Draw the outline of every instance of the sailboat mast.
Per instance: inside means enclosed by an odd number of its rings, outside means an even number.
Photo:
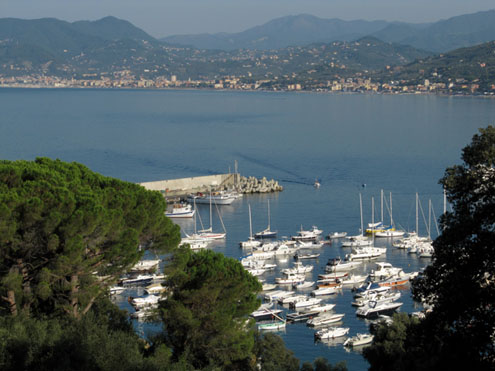
[[[359,193],[360,207],[360,215],[361,221],[360,219],[361,225],[361,234],[364,235],[365,233],[363,223],[363,214],[362,201],[362,197],[361,193]]]
[[[251,209],[250,204],[248,204],[249,216],[250,233],[250,239],[252,239],[252,226],[251,213]]]
[[[268,199],[268,228],[266,229],[270,230],[271,226],[270,219],[271,221],[270,216],[270,203]]]
[[[382,224],[384,220],[383,212],[384,208],[383,209],[384,197],[384,193],[382,188],[381,190],[381,220]]]
[[[390,225],[392,228],[393,224],[393,220],[392,203],[392,194],[390,191]]]
[[[419,224],[418,207],[418,193],[416,193],[416,221],[415,219],[416,225],[416,232],[419,237]]]
[[[372,236],[373,244],[374,246],[375,233],[374,216],[374,197],[372,197],[372,227],[373,225],[372,230]]]
[[[212,193],[210,189],[210,228],[211,232],[213,230],[212,225]]]

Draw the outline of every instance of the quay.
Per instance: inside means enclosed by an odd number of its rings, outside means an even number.
[[[243,194],[252,193],[264,193],[282,191],[283,187],[278,184],[278,181],[273,180],[268,180],[264,177],[260,179],[253,177],[246,177],[242,176],[238,173],[230,173],[226,174],[220,174],[194,177],[138,183],[148,190],[152,190],[161,192],[165,198],[181,198],[193,193],[226,190],[235,190]]]

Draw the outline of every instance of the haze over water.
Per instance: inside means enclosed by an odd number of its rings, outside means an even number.
[[[375,197],[375,221],[380,217],[380,189],[393,196],[393,217],[398,226],[408,230],[415,230],[414,195],[418,192],[426,215],[428,198],[432,200],[436,217],[442,212],[442,190],[438,183],[446,167],[460,162],[461,150],[480,128],[494,123],[495,105],[492,99],[464,97],[308,94],[286,93],[188,91],[0,89],[0,159],[28,159],[44,156],[83,163],[96,172],[134,182],[196,176],[234,171],[234,160],[238,160],[240,174],[277,179],[286,188],[282,193],[248,196],[220,210],[228,233],[227,240],[213,248],[235,258],[243,255],[238,243],[249,235],[248,202],[252,206],[254,231],[265,229],[267,221],[267,200],[270,200],[272,228],[279,230],[279,236],[293,236],[301,226],[308,228],[315,224],[324,230],[324,234],[340,230],[356,235],[360,226],[358,193],[363,194],[364,222],[371,222],[371,197]],[[288,325],[282,336],[288,345],[303,362],[322,356],[334,363],[345,359],[350,370],[364,369],[367,365],[359,354],[345,351],[341,345],[313,344],[313,331],[302,324]],[[350,335],[367,330],[367,323],[355,317],[355,309],[350,306],[351,292],[345,292],[327,301],[337,303],[336,313],[347,313],[342,324],[351,328]],[[389,247],[386,259],[393,264],[402,266],[406,272],[420,269],[428,262]],[[327,259],[350,252],[336,246],[322,248],[322,257],[315,263],[314,276],[323,272]],[[407,289],[403,294],[401,311],[415,311]],[[426,235],[424,216],[420,217],[420,234]],[[315,178],[321,179],[321,188],[317,191],[312,186]],[[203,222],[208,223],[208,209],[201,208]],[[192,222],[182,221],[181,227],[191,232]],[[290,266],[290,261],[280,263],[281,268]],[[219,220],[213,220],[214,228],[220,228]],[[267,282],[278,274],[268,274]],[[386,210],[384,220],[390,219]]]

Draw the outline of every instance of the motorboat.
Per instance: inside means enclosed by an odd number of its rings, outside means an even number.
[[[321,235],[323,231],[314,226],[309,230],[303,230],[301,225],[301,230],[297,232],[297,236],[292,236],[292,240],[299,241],[312,241],[318,239],[320,235]]]
[[[347,232],[334,232],[328,235],[328,239],[336,239],[343,238],[347,236]]]
[[[336,304],[330,303],[328,304],[322,304],[314,306],[303,308],[302,307],[301,312],[306,312],[306,311],[322,313],[330,311],[334,308]]]
[[[388,314],[393,312],[397,310],[403,303],[397,302],[391,302],[379,303],[375,301],[370,301],[366,306],[361,307],[356,310],[356,316],[361,317],[370,318],[377,317],[382,314]]]
[[[348,277],[344,278],[343,277],[340,281],[343,286],[354,286],[354,287],[362,285],[368,278],[368,276],[366,275],[349,275]]]
[[[194,201],[197,204],[205,204],[214,203],[218,205],[230,205],[237,198],[229,193],[222,191],[218,192],[204,193],[199,192],[195,195],[191,194],[187,197],[190,202]]]
[[[338,272],[347,271],[357,268],[362,263],[358,261],[344,260],[340,258],[332,258],[334,259],[329,259],[325,268],[326,273],[334,272]]]
[[[289,304],[290,307],[296,309],[304,307],[310,307],[315,306],[320,304],[321,300],[322,299],[315,298],[311,298],[305,297],[304,299],[300,299],[293,301]]]
[[[256,320],[257,321],[267,320],[275,318],[275,315],[281,314],[280,313],[284,310],[280,309],[275,309],[261,308],[251,313],[250,316]]]
[[[337,322],[341,321],[345,314],[326,313],[318,316],[312,319],[310,319],[306,321],[306,325],[312,327],[316,327],[326,325]]]
[[[316,311],[309,311],[300,310],[300,311],[289,313],[286,315],[287,321],[295,322],[304,321],[315,317],[319,315],[320,312]]]
[[[257,326],[259,330],[277,330],[284,329],[286,326],[286,321],[284,320],[275,320],[271,321],[262,321],[257,323]]]
[[[349,332],[350,328],[336,327],[329,327],[315,332],[315,338],[320,339],[330,339],[344,336]]]
[[[313,253],[301,254],[298,252],[294,255],[294,259],[296,260],[309,259],[315,259],[319,257],[321,255],[318,253]]]
[[[282,270],[282,273],[287,274],[295,273],[296,274],[302,274],[311,272],[313,270],[313,266],[311,265],[304,265],[300,262],[295,262],[293,267]]]
[[[329,295],[334,294],[340,289],[342,288],[342,285],[340,284],[333,286],[326,286],[320,285],[317,289],[312,291],[311,294],[313,296]]]
[[[157,268],[161,260],[159,259],[156,259],[152,260],[141,260],[133,266],[130,270],[132,272],[148,272],[155,271]]]
[[[268,291],[273,290],[278,286],[275,284],[267,283],[262,285],[262,291]]]
[[[166,287],[161,284],[163,283],[154,283],[145,287],[145,292],[150,295],[160,294],[166,291],[167,289]]]
[[[374,339],[374,335],[370,334],[366,334],[358,333],[354,336],[349,338],[345,341],[343,345],[349,347],[355,347],[364,345],[372,343],[373,339]]]
[[[129,298],[129,300],[130,304],[136,308],[141,308],[145,307],[154,306],[159,302],[160,298],[159,296],[153,295],[146,295],[141,297]]]
[[[270,301],[277,300],[280,298],[294,295],[295,293],[294,291],[280,290],[275,290],[277,291],[272,291],[264,295],[264,299]]]
[[[293,285],[293,288],[297,290],[302,290],[313,287],[315,283],[314,281],[303,281],[305,282],[298,283]]]
[[[403,272],[402,268],[394,267],[390,263],[386,262],[376,262],[376,269],[372,270],[370,274],[369,273],[370,280],[374,282],[378,281],[382,281],[394,276],[396,276],[402,273],[404,273]]]
[[[122,292],[127,289],[121,286],[113,286],[109,288],[109,290],[111,295],[116,295],[122,293]]]
[[[356,294],[353,296],[356,298],[362,298],[371,293],[375,293],[384,292],[390,290],[390,287],[382,286],[381,286],[376,283],[369,282],[365,287],[363,287],[356,289]]]
[[[318,249],[322,247],[323,245],[321,242],[313,240],[307,241],[301,240],[297,240],[295,246],[296,248],[301,249]]]
[[[356,247],[367,246],[372,245],[373,241],[365,236],[359,235],[355,235],[357,236],[352,236],[346,237],[344,241],[342,241],[342,247]]]
[[[306,300],[308,296],[304,295],[290,295],[292,296],[284,297],[280,298],[277,300],[279,304],[283,305],[286,304],[290,305],[292,303],[299,300]]]
[[[361,307],[367,305],[369,302],[373,301],[379,304],[383,303],[396,301],[400,299],[401,295],[400,291],[386,291],[382,292],[370,292],[364,296],[354,299],[356,300],[350,304],[353,306]]]
[[[281,277],[275,278],[275,282],[278,284],[293,284],[306,281],[305,280],[305,275],[303,274],[290,273],[285,275],[287,276],[285,277]]]
[[[166,212],[165,215],[170,218],[192,218],[197,210],[193,209],[192,205],[187,203],[176,203],[172,205],[172,209],[170,212]]]

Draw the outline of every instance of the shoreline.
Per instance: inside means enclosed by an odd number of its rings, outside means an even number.
[[[146,87],[105,87],[91,86],[87,87],[83,86],[63,86],[41,85],[34,85],[28,84],[26,85],[0,85],[0,89],[17,89],[36,90],[47,89],[45,90],[58,89],[87,90],[106,90],[161,91],[203,91],[226,92],[243,92],[255,93],[259,92],[268,93],[285,93],[312,94],[345,95],[361,94],[376,95],[397,95],[406,96],[417,95],[430,96],[428,95],[447,97],[466,97],[487,98],[491,99],[495,98],[495,92],[487,92],[475,94],[459,93],[431,92],[416,91],[408,92],[395,91],[391,92],[385,91],[339,91],[291,90],[279,90],[257,89],[238,89],[216,88],[211,88],[171,87],[154,88]]]

